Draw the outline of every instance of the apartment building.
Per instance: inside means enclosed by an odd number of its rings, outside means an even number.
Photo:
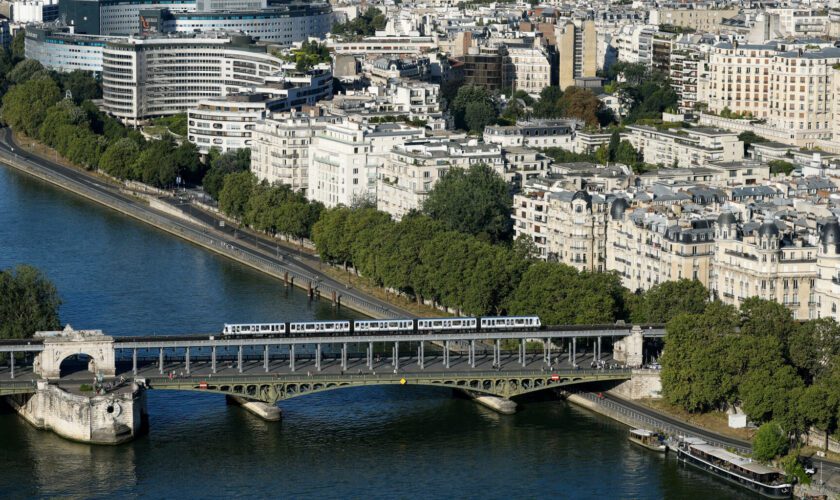
[[[506,147],[521,146],[535,148],[546,148],[559,147],[571,150],[575,130],[582,128],[582,123],[572,119],[564,119],[562,120],[543,120],[523,121],[513,125],[491,125],[484,127],[483,138],[486,143],[492,143]]]
[[[722,20],[737,16],[739,12],[739,8],[720,8],[712,4],[693,3],[689,4],[677,5],[650,10],[650,24],[675,26],[693,29],[698,32],[719,33],[722,27]]]
[[[319,201],[329,208],[339,205],[351,206],[369,202],[376,202],[377,171],[382,168],[394,147],[424,135],[423,129],[392,123],[372,125],[343,119],[329,124],[315,132],[311,141],[308,170],[308,192],[310,200]]]
[[[739,140],[736,133],[722,130],[709,128],[667,129],[661,130],[650,126],[633,125],[626,127],[629,133],[627,137],[636,150],[642,154],[644,162],[656,165],[680,167],[699,167],[714,162],[733,162],[743,158],[743,142]]]
[[[698,80],[699,70],[703,64],[703,57],[698,45],[700,36],[686,35],[674,42],[670,53],[669,72],[672,87],[678,97],[678,109],[680,113],[688,113],[694,111],[698,98]]]
[[[307,194],[309,178],[308,170],[311,144],[313,136],[324,129],[327,124],[335,122],[338,118],[331,116],[312,116],[297,112],[275,113],[257,122],[252,135],[251,152],[251,170],[260,181],[266,181],[271,184],[280,183]]]
[[[618,272],[622,279],[623,285],[631,290],[646,290],[662,282],[683,279],[695,279],[708,286],[713,251],[715,247],[712,221],[701,217],[675,216],[672,212],[640,210],[631,212],[629,202],[623,198],[616,198],[609,207],[609,227],[606,233],[606,270]]]
[[[575,79],[595,77],[597,68],[597,35],[594,21],[590,19],[573,19],[556,26],[555,30],[556,48],[558,56],[558,74],[557,81],[560,88],[564,89],[575,84]]]
[[[376,200],[378,209],[390,213],[397,221],[412,210],[419,210],[430,191],[441,177],[451,168],[468,168],[473,165],[486,164],[497,170],[504,170],[500,147],[496,145],[479,143],[475,140],[459,141],[437,138],[412,140],[394,146],[386,160],[377,173]]]
[[[770,87],[772,79],[770,75],[773,60],[777,52],[774,44],[758,45],[744,45],[725,43],[719,43],[712,48],[708,57],[708,69],[701,84],[703,88],[701,92],[710,112],[720,114],[725,108],[732,112],[759,118],[767,118],[770,113]]]
[[[508,73],[506,80],[510,81],[512,90],[521,90],[527,93],[532,97],[537,98],[542,90],[551,85],[551,77],[552,63],[546,48],[540,45],[538,38],[529,42],[525,40],[521,43],[506,43],[506,50],[505,67]]]

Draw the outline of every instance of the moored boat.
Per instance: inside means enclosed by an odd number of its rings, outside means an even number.
[[[786,480],[782,471],[764,465],[718,447],[713,446],[698,438],[686,438],[678,442],[677,449],[677,457],[680,462],[687,463],[704,470],[735,484],[769,498],[792,498],[793,485]]]
[[[630,441],[653,451],[660,452],[666,452],[666,446],[661,435],[655,432],[644,429],[631,429],[629,436]]]

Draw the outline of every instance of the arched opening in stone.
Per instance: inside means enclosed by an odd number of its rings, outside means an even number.
[[[84,353],[80,353],[69,356],[63,360],[60,365],[60,377],[63,378],[74,375],[81,378],[88,378],[93,375],[88,372],[89,365],[91,361],[92,357]],[[85,377],[85,373],[90,376]]]

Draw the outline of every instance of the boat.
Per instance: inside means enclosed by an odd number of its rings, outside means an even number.
[[[631,429],[629,436],[630,441],[653,451],[660,452],[666,452],[666,446],[660,434],[644,429]]]
[[[785,476],[783,472],[721,448],[713,446],[698,438],[684,438],[678,442],[676,449],[678,461],[690,464],[698,468],[709,472],[721,478],[766,497],[781,499],[792,498],[793,485],[785,480]]]

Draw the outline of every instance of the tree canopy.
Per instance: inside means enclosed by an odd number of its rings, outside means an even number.
[[[36,331],[48,331],[60,329],[59,312],[60,301],[55,286],[37,269],[27,265],[20,265],[15,268],[0,271],[0,339],[19,339],[32,337]]]
[[[452,168],[442,176],[429,193],[423,205],[423,212],[433,218],[442,222],[447,228],[482,237],[492,242],[510,240],[512,235],[511,208],[512,200],[507,183],[490,167],[484,164],[475,164],[467,170],[459,168]]]

